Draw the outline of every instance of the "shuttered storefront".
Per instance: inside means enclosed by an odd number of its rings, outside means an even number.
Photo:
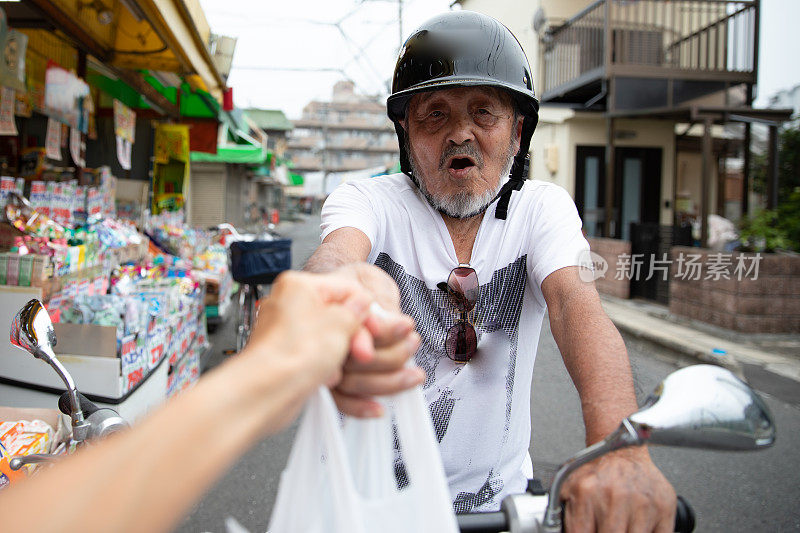
[[[205,228],[225,222],[225,210],[226,188],[225,165],[216,163],[192,163],[191,168],[190,193],[191,201],[189,222],[191,226]]]

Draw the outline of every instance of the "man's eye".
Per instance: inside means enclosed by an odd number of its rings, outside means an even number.
[[[478,109],[478,114],[485,115],[490,115],[491,113],[488,109],[482,108],[480,109]]]
[[[432,111],[429,115],[429,117],[434,118],[440,118],[444,116],[444,113],[441,111],[435,110],[437,111]]]

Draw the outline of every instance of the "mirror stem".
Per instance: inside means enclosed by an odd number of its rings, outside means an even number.
[[[53,354],[47,354],[52,355],[44,358],[55,370],[64,382],[69,393],[73,431],[73,439],[79,442],[85,439],[84,430],[88,428],[88,424],[86,423],[81,409],[76,386],[71,376],[65,368]]]
[[[562,530],[560,492],[564,482],[571,473],[581,466],[601,456],[618,449],[634,445],[642,444],[635,430],[627,418],[622,421],[618,428],[604,439],[586,448],[564,463],[555,474],[548,496],[548,505],[543,522],[544,531],[560,533]]]

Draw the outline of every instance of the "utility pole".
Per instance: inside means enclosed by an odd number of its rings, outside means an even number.
[[[323,136],[322,141],[322,158],[321,162],[323,175],[322,184],[322,197],[326,196],[328,177],[327,152],[328,150],[328,102],[322,102],[321,112],[322,120],[322,132]]]
[[[403,0],[398,0],[398,23],[399,37],[398,52],[402,49],[403,43]]]

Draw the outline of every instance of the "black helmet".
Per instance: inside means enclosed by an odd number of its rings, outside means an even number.
[[[399,55],[393,75],[392,92],[387,101],[388,117],[394,121],[400,147],[401,170],[416,180],[412,175],[404,144],[404,134],[400,121],[404,118],[408,102],[414,94],[433,90],[472,86],[490,86],[507,90],[513,98],[517,109],[524,117],[520,146],[511,171],[512,185],[509,189],[520,189],[527,165],[527,155],[532,135],[538,121],[538,102],[535,98],[529,64],[521,46],[510,30],[493,18],[483,14],[467,11],[454,11],[437,16],[422,24],[406,41]],[[508,199],[498,209],[504,219]],[[507,190],[502,190],[498,197],[502,196]]]

